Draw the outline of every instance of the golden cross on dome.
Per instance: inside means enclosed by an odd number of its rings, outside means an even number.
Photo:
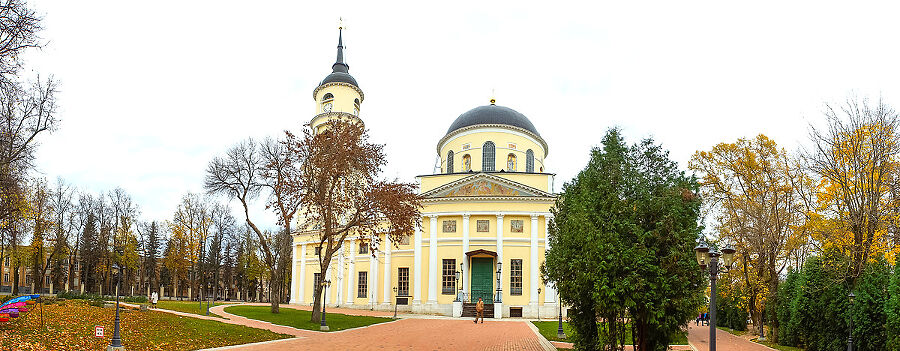
[[[339,30],[342,30],[344,27],[342,19],[342,17],[339,17]]]
[[[490,101],[491,105],[495,105],[496,100],[495,97],[495,89],[492,88],[492,92]]]

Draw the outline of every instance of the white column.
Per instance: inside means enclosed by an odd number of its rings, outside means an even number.
[[[470,237],[469,227],[470,219],[470,214],[467,213],[463,214],[462,227],[463,232],[462,255],[462,263],[463,263],[461,271],[464,292],[467,294],[469,293],[468,281],[470,277],[465,273],[469,270],[468,263],[466,253],[470,251],[469,249]]]
[[[538,222],[539,214],[531,214],[531,229],[530,252],[530,261],[529,265],[530,269],[530,275],[528,284],[530,297],[529,302],[534,305],[538,304],[539,295],[537,290],[539,286],[538,269],[539,264],[538,257]]]
[[[497,262],[503,262],[502,266],[506,266],[505,269],[501,269],[501,273],[500,284],[503,285],[503,278],[507,273],[510,268],[503,260],[503,240],[504,242],[503,233],[504,226],[503,222],[504,216],[503,214],[497,214],[497,221],[496,230],[497,234],[496,249],[498,257],[497,258]],[[509,292],[504,289],[503,291],[504,296]]]
[[[354,240],[350,239],[347,244],[350,249],[349,258],[349,262],[347,270],[347,290],[345,304],[354,304],[354,298],[356,292],[353,289],[355,283],[358,279],[355,272],[356,256],[356,252],[355,250],[357,246]]]
[[[377,253],[372,249],[370,244],[370,248],[374,252],[370,252],[369,257],[369,265],[367,277],[367,284],[368,286],[367,291],[369,295],[369,303],[373,305],[376,301],[376,294],[375,288],[377,285],[376,278],[377,270]]]
[[[385,257],[383,267],[383,298],[382,302],[385,304],[390,304],[392,288],[392,278],[391,271],[392,273],[391,260],[391,253],[393,246],[391,239],[389,235],[385,235],[384,246]]]
[[[422,259],[421,255],[422,243],[422,234],[421,229],[417,227],[415,231],[414,240],[414,257],[413,268],[414,272],[412,277],[414,289],[413,288],[413,304],[421,304],[421,271]]]
[[[339,253],[338,262],[336,276],[337,274],[337,281],[334,285],[336,294],[336,303],[339,304],[343,301],[343,295],[344,291],[343,286],[344,280],[344,272],[343,268],[345,263],[345,256],[346,246],[341,246]]]
[[[437,254],[437,244],[438,216],[433,214],[430,218],[430,230],[429,253],[429,284],[428,303],[437,304],[438,275],[438,271],[437,267],[438,263]]]
[[[555,288],[551,282],[545,282],[545,289],[544,287],[545,295],[544,303],[554,303],[557,296]],[[554,218],[550,215],[544,215],[545,241],[545,256],[547,251],[551,248],[549,240],[549,223]]]
[[[306,270],[306,260],[305,256],[306,254],[307,248],[306,244],[301,244],[301,252],[299,256],[299,263],[300,267],[299,274],[299,281],[298,285],[299,287],[297,303],[303,304],[305,300],[305,292]]]
[[[334,288],[333,284],[332,286],[326,287],[328,288],[324,290],[325,294],[323,301],[326,303],[330,303],[331,301],[332,291]],[[333,271],[332,273],[331,265],[329,265],[326,269],[326,270],[323,276],[324,278],[322,279],[327,279],[333,281],[332,276]]]
[[[298,262],[303,253],[297,253],[298,247],[297,245],[292,245],[292,256],[291,260],[292,264],[291,269],[291,278],[290,299],[290,303],[294,304],[298,303],[298,299],[301,294],[298,290],[300,273],[298,267]]]

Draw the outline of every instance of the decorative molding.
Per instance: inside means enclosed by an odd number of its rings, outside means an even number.
[[[479,172],[470,176],[464,177],[448,183],[428,191],[422,194],[426,199],[445,198],[482,198],[486,197],[495,198],[536,198],[551,199],[555,200],[555,195],[530,186],[488,173]],[[493,184],[497,185],[496,190]]]
[[[322,84],[315,88],[313,92],[313,97],[314,101],[317,100],[317,94],[319,90],[329,87],[334,86],[344,86],[349,87],[355,90],[359,94],[360,98],[360,103],[364,102],[364,94],[362,90],[358,87],[352,84],[347,83],[343,82],[329,82],[331,83]]]
[[[341,118],[348,117],[354,120],[359,123],[365,124],[360,117],[351,113],[345,112],[341,112],[332,111],[320,113],[316,115],[310,120],[309,124],[312,125],[318,120],[324,118]]]

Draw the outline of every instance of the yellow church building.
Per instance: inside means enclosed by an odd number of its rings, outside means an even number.
[[[539,268],[547,248],[547,231],[556,195],[552,193],[554,174],[546,172],[545,161],[548,154],[548,145],[527,117],[513,109],[497,105],[492,98],[489,105],[477,107],[461,114],[450,125],[445,136],[437,141],[436,150],[442,165],[435,173],[417,176],[423,198],[422,227],[399,242],[385,241],[371,253],[366,238],[349,237],[325,274],[331,283],[323,295],[328,306],[388,310],[398,307],[402,311],[460,317],[472,313],[472,304],[481,298],[487,303],[486,315],[497,318],[555,316],[557,309],[557,295],[552,286],[540,280]],[[313,91],[315,110],[310,126],[315,130],[324,122],[336,118],[355,120],[362,123],[361,106],[365,96],[344,61],[342,39],[339,34],[337,59],[332,71]],[[313,300],[313,285],[321,273],[318,264],[316,242],[308,232],[293,235],[293,261],[290,297],[291,304],[311,304]]]

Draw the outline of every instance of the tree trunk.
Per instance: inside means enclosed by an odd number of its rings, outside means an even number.
[[[321,323],[321,311],[322,295],[321,282],[314,282],[315,286],[314,287],[314,300],[312,312],[310,321],[314,323]]]
[[[276,266],[273,270],[272,281],[269,282],[270,297],[271,313],[279,313],[279,309],[280,297],[277,288],[277,284],[279,284],[280,278],[280,273]]]

